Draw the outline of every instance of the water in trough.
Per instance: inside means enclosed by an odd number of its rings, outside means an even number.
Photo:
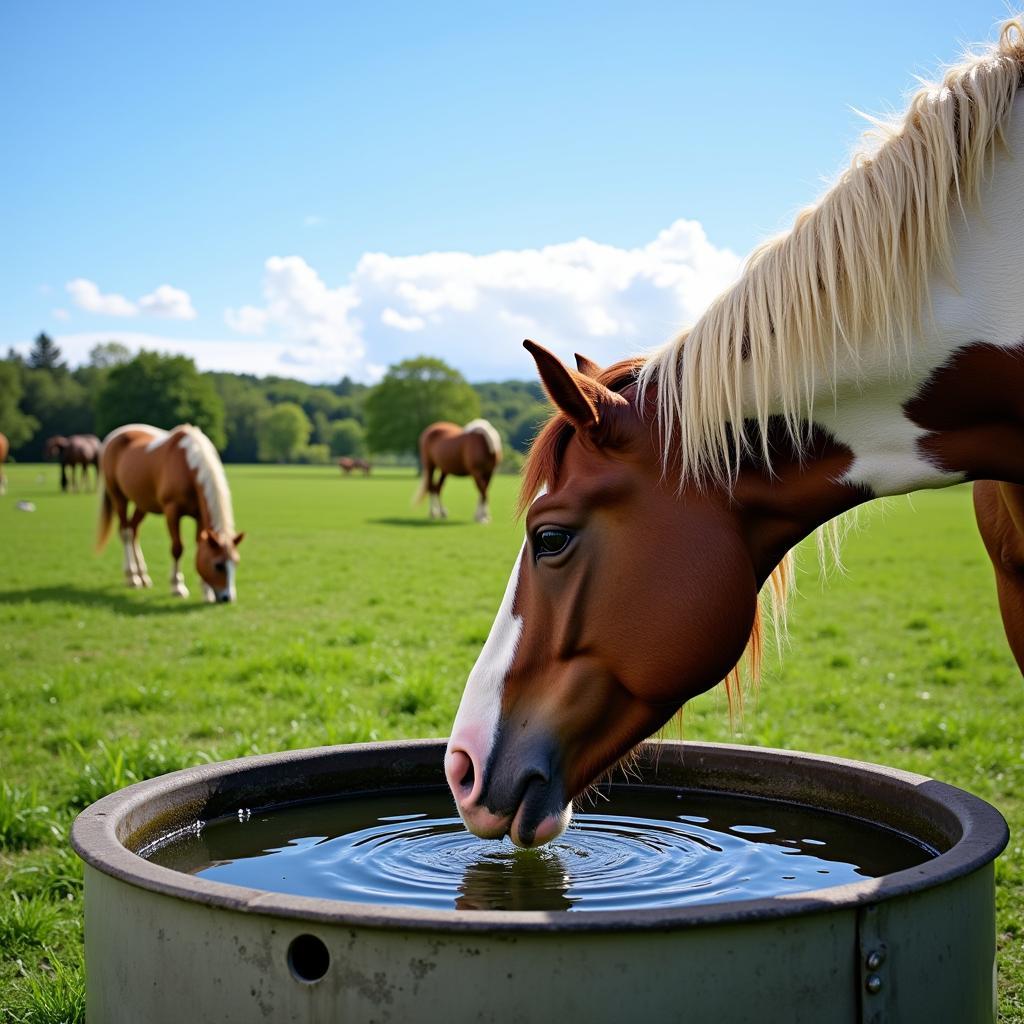
[[[936,852],[895,831],[846,816],[769,800],[632,785],[609,787],[607,801],[576,814],[569,830],[548,846],[532,851],[516,850],[508,840],[481,841],[469,834],[453,811],[450,795],[442,790],[340,798],[255,812],[242,807],[234,817],[203,823],[155,843],[140,852],[156,863],[212,880],[291,894],[434,909],[588,911],[678,907],[782,895],[846,884],[916,866]]]

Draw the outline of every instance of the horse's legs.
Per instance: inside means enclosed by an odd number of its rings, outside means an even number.
[[[998,598],[1005,631],[1012,652],[1022,673],[1024,673],[1024,486],[990,481],[975,482],[973,491],[975,510],[979,529],[995,571]]]
[[[164,506],[164,512],[171,539],[171,551],[173,562],[170,582],[171,594],[183,598],[188,596],[189,592],[185,584],[183,574],[180,570],[180,561],[183,551],[180,529],[180,513],[177,507],[171,503]]]
[[[148,574],[148,571],[138,538],[138,529],[146,514],[136,506],[135,510],[130,523],[132,546],[136,570],[142,587],[152,587],[152,581]]]
[[[67,492],[68,488],[67,469],[66,465],[62,460],[61,465],[60,488],[62,492]]]
[[[431,514],[432,518],[436,518],[447,519],[447,511],[443,505],[441,499],[441,490],[448,474],[446,472],[439,469],[439,476],[436,485],[431,485]]]
[[[481,471],[473,472],[473,479],[476,484],[480,497],[475,515],[476,522],[485,524],[491,521],[487,500],[487,494],[490,478],[490,473],[486,473]]]
[[[119,525],[119,534],[123,545],[124,553],[123,569],[127,585],[131,587],[143,586],[141,576],[136,565],[133,541],[133,533],[127,512],[128,500],[120,490],[111,485],[108,489],[108,494],[118,517]]]

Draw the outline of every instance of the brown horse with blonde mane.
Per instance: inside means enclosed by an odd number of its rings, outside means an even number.
[[[9,441],[5,434],[0,433],[0,495],[6,494],[6,478],[3,467],[9,452]]]
[[[1024,672],[1024,89],[1024,23],[1011,20],[995,46],[949,70],[940,86],[921,88],[905,117],[782,237],[757,250],[737,283],[716,300],[694,327],[649,356],[603,369],[584,359],[572,370],[539,344],[526,343],[557,412],[532,447],[522,483],[527,532],[492,629],[466,684],[444,762],[449,783],[467,828],[481,837],[509,836],[519,846],[544,844],[567,827],[574,798],[672,717],[688,699],[735,675],[745,648],[756,662],[760,648],[759,591],[779,622],[787,590],[790,549],[831,519],[873,498],[976,480],[976,517],[995,567],[1004,628]]]
[[[476,522],[483,523],[491,522],[487,498],[490,480],[502,457],[501,437],[491,423],[483,419],[474,419],[463,427],[444,421],[432,424],[423,431],[419,439],[419,448],[422,471],[421,485],[414,499],[415,504],[429,493],[431,518],[447,518],[447,511],[441,503],[441,489],[448,475],[472,477],[480,494],[475,516]]]
[[[186,424],[169,431],[142,424],[130,424],[114,430],[104,439],[100,458],[104,484],[96,548],[102,549],[109,535],[115,511],[118,518],[124,551],[124,572],[129,587],[148,587],[152,585],[138,539],[138,528],[147,513],[164,514],[170,535],[173,564],[170,580],[171,594],[182,597],[189,596],[179,564],[183,551],[180,528],[181,517],[191,516],[197,523],[196,566],[207,602],[230,602],[236,599],[235,575],[239,557],[237,550],[245,535],[235,533],[231,498],[221,461],[211,441],[198,428]],[[135,505],[132,515],[128,515],[129,502]]]
[[[92,434],[75,434],[67,437],[60,435],[49,438],[44,447],[44,456],[48,459],[59,457],[61,467],[60,486],[62,491],[67,492],[70,483],[72,490],[77,491],[79,487],[79,468],[83,484],[88,487],[88,469],[91,465],[95,472],[95,485],[98,486],[99,472],[99,458],[101,443],[98,437]]]

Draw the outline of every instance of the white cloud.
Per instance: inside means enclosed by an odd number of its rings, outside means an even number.
[[[381,323],[406,332],[422,330],[426,325],[426,321],[420,316],[405,316],[389,307],[382,311],[380,318]]]
[[[62,321],[66,321],[70,319],[70,314],[65,308],[56,308],[52,310],[52,316],[56,319]]]
[[[188,293],[183,290],[165,284],[159,286],[151,293],[139,299],[138,305],[141,311],[157,316],[172,319],[190,320],[195,319],[197,315]]]
[[[312,381],[336,380],[346,373],[363,380],[378,380],[388,364],[421,353],[440,355],[473,380],[531,376],[533,363],[520,347],[523,337],[531,337],[569,359],[576,350],[603,364],[642,352],[695,320],[713,297],[734,280],[741,263],[736,255],[709,242],[699,222],[678,220],[644,245],[626,249],[585,239],[540,248],[486,253],[432,252],[407,257],[367,252],[344,282],[331,288],[301,256],[271,257],[264,265],[261,304],[226,308],[223,321],[240,337],[165,338],[153,333],[120,333],[116,336],[130,346],[191,355],[201,368],[282,374]],[[196,315],[188,294],[164,284],[134,304],[122,296],[101,294],[95,283],[79,278],[67,287],[79,307],[116,316],[139,312],[190,319]],[[65,335],[56,339],[72,362],[86,359],[90,346],[113,336],[109,331]]]
[[[102,294],[95,282],[82,278],[77,278],[67,283],[66,289],[78,307],[92,313],[117,317],[128,317],[137,315],[138,307],[120,294]]]
[[[96,283],[85,278],[77,278],[67,282],[66,289],[73,301],[79,308],[95,314],[117,317],[133,317],[143,313],[165,318],[188,320],[195,319],[197,315],[188,292],[166,284],[161,285],[134,303],[122,295],[114,293],[103,294]]]
[[[698,221],[677,220],[644,246],[627,249],[583,239],[537,249],[505,250],[479,255],[460,252],[437,252],[397,257],[382,253],[365,253],[344,285],[331,289],[301,257],[274,257],[266,262],[263,283],[265,305],[226,310],[225,322],[237,332],[280,339],[289,345],[288,358],[308,376],[320,369],[328,380],[349,372],[368,378],[371,358],[375,368],[418,353],[437,353],[474,379],[528,375],[530,364],[518,345],[528,335],[569,357],[576,349],[605,364],[656,345],[698,317],[711,299],[736,278],[741,262],[731,251],[712,246]]]
[[[360,322],[351,315],[359,300],[351,286],[329,289],[313,268],[300,257],[270,257],[265,263],[263,283],[264,307],[245,306],[225,311],[225,322],[233,329],[242,333],[271,333],[288,344],[285,359],[305,376],[319,372],[326,378],[339,377],[345,373],[360,372],[365,351]]]

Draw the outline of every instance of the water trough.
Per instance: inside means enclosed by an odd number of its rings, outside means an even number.
[[[200,766],[128,787],[93,804],[75,820],[72,843],[85,862],[87,1019],[94,1024],[197,1022],[542,1022],[583,1018],[594,1024],[632,1019],[800,1024],[991,1022],[995,1019],[994,861],[1008,840],[1005,822],[994,808],[968,793],[924,777],[860,762],[752,747],[690,743],[657,743],[637,767],[642,783],[677,790],[781,800],[874,822],[933,848],[939,855],[911,868],[848,884],[774,897],[676,908],[582,912],[432,910],[297,896],[229,885],[162,867],[137,854],[162,836],[238,812],[345,794],[436,790],[444,786],[442,740],[311,749]]]

